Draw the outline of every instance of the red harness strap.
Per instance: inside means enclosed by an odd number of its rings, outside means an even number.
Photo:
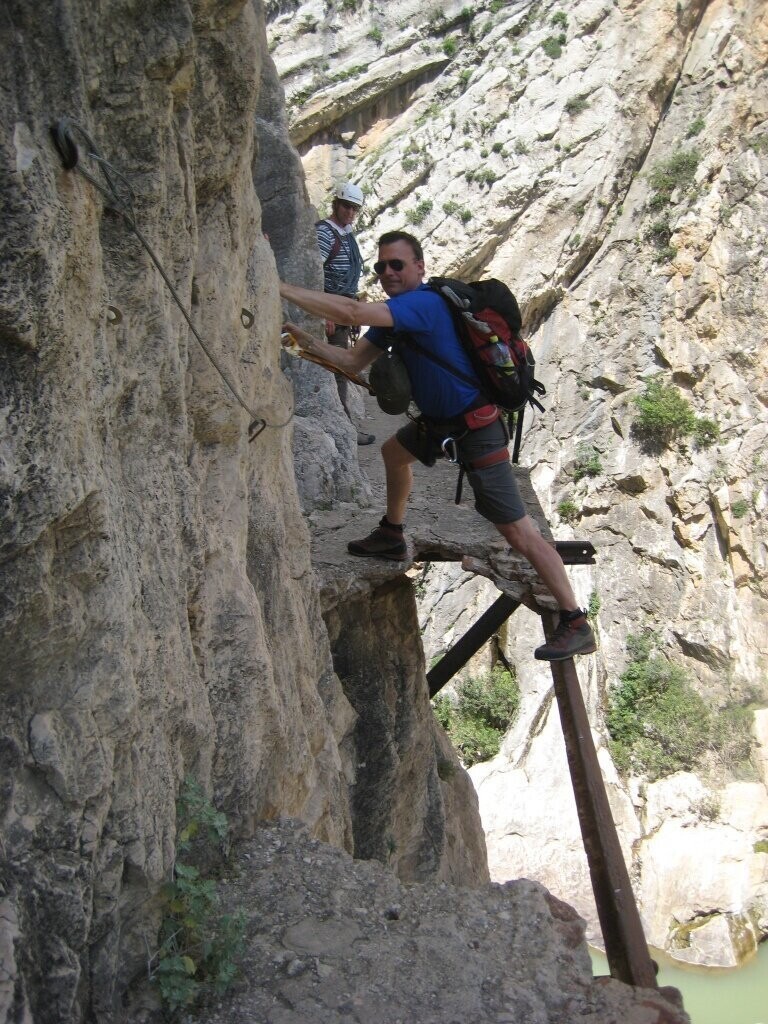
[[[461,500],[463,481],[465,471],[474,471],[505,462],[509,462],[509,453],[506,444],[504,447],[488,453],[470,462],[461,463],[460,466],[455,498],[455,503],[460,504]],[[485,407],[474,411],[482,413],[491,408],[495,410],[496,415],[487,422],[493,423],[501,414],[499,409],[495,407]],[[509,440],[509,436],[507,432],[507,444]],[[479,429],[475,427],[469,429]]]
[[[477,470],[509,460],[509,456],[508,447],[491,452],[483,456],[466,464],[466,468],[470,470]]]
[[[469,430],[473,430],[482,428],[491,424],[497,420],[501,414],[501,410],[495,405],[488,404],[479,408],[473,409],[463,414],[463,418]]]

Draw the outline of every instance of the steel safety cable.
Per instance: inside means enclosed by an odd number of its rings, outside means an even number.
[[[51,126],[52,138],[66,170],[75,170],[83,177],[107,200],[109,207],[121,216],[134,233],[156,267],[199,345],[237,402],[251,418],[248,428],[249,441],[253,440],[265,429],[283,429],[291,422],[295,413],[295,408],[284,423],[271,424],[252,410],[228,377],[198,331],[181,300],[175,287],[151,246],[138,227],[133,206],[134,192],[126,177],[101,155],[89,134],[78,123],[63,117]],[[88,156],[99,168],[104,179],[106,186],[80,164],[78,148],[73,133],[79,134],[88,146]]]

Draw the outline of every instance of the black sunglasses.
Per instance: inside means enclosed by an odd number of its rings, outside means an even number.
[[[406,265],[405,261],[398,258],[387,260],[381,260],[375,263],[373,267],[375,274],[379,276],[386,270],[387,266],[390,266],[394,271],[399,272],[403,270]]]
[[[339,200],[340,205],[347,209],[356,211],[356,212],[360,210],[360,206],[351,202],[344,200]]]

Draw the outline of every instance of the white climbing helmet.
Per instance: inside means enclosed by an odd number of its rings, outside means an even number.
[[[334,192],[334,198],[340,199],[355,204],[361,208],[365,199],[362,191],[357,185],[347,182],[337,186]]]

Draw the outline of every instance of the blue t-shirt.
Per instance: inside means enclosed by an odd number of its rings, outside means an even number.
[[[398,295],[386,300],[394,321],[394,328],[373,327],[365,334],[366,339],[379,348],[386,349],[393,344],[393,332],[409,332],[425,350],[434,352],[464,375],[476,380],[471,362],[456,332],[450,312],[444,300],[423,283],[415,290]],[[410,378],[413,398],[420,411],[426,416],[437,419],[446,419],[456,416],[470,407],[480,396],[480,391],[405,343],[397,344],[395,339],[395,349],[405,364]]]

